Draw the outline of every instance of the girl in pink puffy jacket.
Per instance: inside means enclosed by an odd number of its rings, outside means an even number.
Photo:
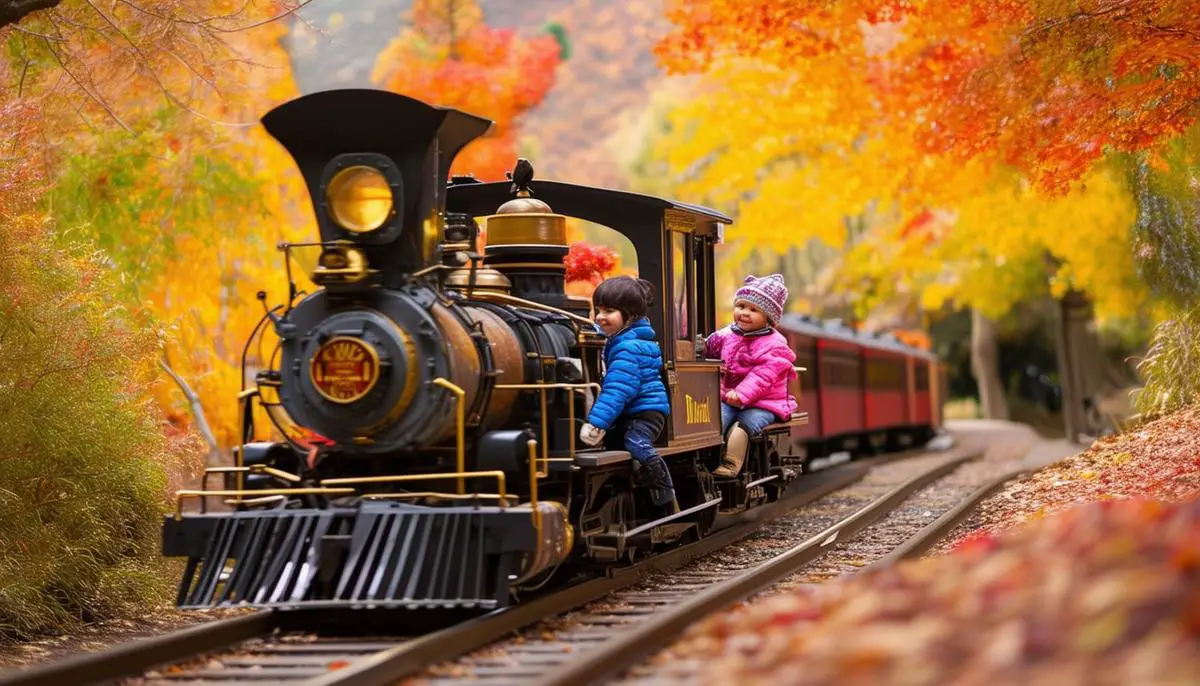
[[[735,295],[733,324],[712,334],[706,341],[705,357],[722,359],[726,368],[720,385],[722,430],[727,436],[726,453],[721,466],[712,474],[718,477],[735,477],[745,461],[750,436],[759,434],[769,424],[788,420],[798,405],[788,391],[788,381],[796,376],[794,368],[795,354],[790,348],[784,335],[773,328],[782,315],[788,292],[781,275],[773,274],[762,278],[748,276]]]

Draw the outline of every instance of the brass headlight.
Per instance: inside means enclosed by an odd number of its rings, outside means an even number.
[[[326,200],[331,214],[336,223],[346,230],[356,233],[370,232],[382,226],[393,210],[393,195],[386,178],[379,170],[368,166],[355,165],[338,172],[329,182]]]

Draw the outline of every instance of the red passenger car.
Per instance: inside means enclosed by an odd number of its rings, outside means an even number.
[[[807,413],[810,423],[792,428],[790,438],[792,451],[812,463],[836,463],[854,456],[914,446],[929,440],[941,427],[944,372],[935,355],[903,343],[892,335],[863,335],[835,320],[821,321],[806,315],[788,314],[783,317],[778,326],[798,355],[796,365],[805,368],[798,382],[792,381],[792,390],[799,402],[798,412]]]

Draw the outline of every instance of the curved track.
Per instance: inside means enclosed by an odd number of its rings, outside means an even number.
[[[111,683],[114,678],[125,684],[305,684],[309,686],[380,686],[421,673],[438,663],[465,658],[474,682],[504,684],[543,679],[542,683],[596,682],[600,676],[618,674],[677,635],[688,624],[780,578],[881,518],[922,487],[980,455],[960,448],[947,451],[933,466],[868,504],[846,513],[822,533],[758,566],[721,573],[683,571],[671,575],[664,587],[661,573],[675,570],[753,534],[766,523],[857,483],[874,467],[921,453],[915,451],[865,460],[814,474],[796,484],[801,490],[746,514],[702,540],[578,585],[525,600],[522,604],[418,636],[397,637],[394,622],[383,637],[336,638],[348,628],[313,633],[315,613],[261,612],[193,627],[179,632],[0,678],[0,686]],[[514,650],[502,661],[466,657],[473,651],[510,637],[514,632],[602,599],[619,609],[589,613],[583,628],[560,635],[554,643]],[[638,592],[638,585],[658,583],[658,590]],[[947,532],[957,518],[944,517]],[[925,536],[937,536],[932,524]]]

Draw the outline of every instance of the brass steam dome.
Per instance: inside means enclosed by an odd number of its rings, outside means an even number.
[[[488,267],[479,267],[474,270],[474,287],[470,283],[472,270],[468,267],[461,267],[450,272],[445,281],[445,288],[468,292],[496,292],[504,294],[510,294],[512,289],[511,281],[503,274],[495,269]]]
[[[566,219],[564,215],[555,214],[548,204],[534,197],[530,185],[533,178],[533,166],[528,160],[521,157],[509,175],[513,183],[512,192],[517,196],[498,207],[496,214],[485,218],[489,238],[485,250],[488,255],[504,252],[507,246],[542,246],[566,249]]]

